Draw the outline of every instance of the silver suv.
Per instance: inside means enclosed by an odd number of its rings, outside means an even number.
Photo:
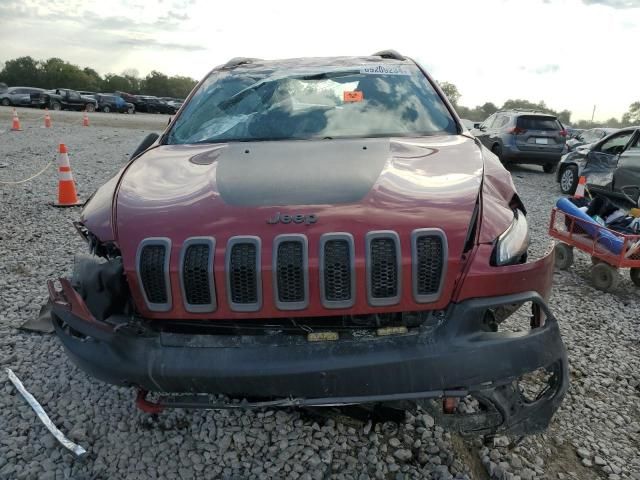
[[[505,164],[513,163],[541,165],[545,173],[550,173],[554,171],[561,157],[566,151],[566,141],[567,133],[563,126],[555,116],[540,112],[528,110],[507,110],[496,112],[480,124],[475,124],[472,133]]]

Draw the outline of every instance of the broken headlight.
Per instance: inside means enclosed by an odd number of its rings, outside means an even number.
[[[514,212],[514,218],[512,223],[507,230],[498,237],[494,253],[494,264],[500,266],[521,263],[527,252],[529,244],[529,236],[528,225],[526,217],[521,210],[517,209]]]

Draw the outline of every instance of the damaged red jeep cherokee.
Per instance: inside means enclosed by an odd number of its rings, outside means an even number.
[[[374,404],[429,404],[441,422],[467,432],[527,434],[545,429],[562,400],[568,386],[567,359],[556,318],[546,304],[552,286],[553,254],[527,262],[529,236],[525,210],[510,177],[498,160],[467,132],[437,84],[418,64],[392,50],[365,57],[313,58],[272,61],[238,58],[213,70],[195,89],[163,134],[146,138],[127,165],[88,200],[76,226],[89,245],[89,254],[76,256],[73,277],[49,283],[55,329],[73,362],[103,381],[138,388],[138,405],[149,411],[169,406],[213,408]],[[526,330],[515,334],[501,327],[508,315],[526,308]],[[523,378],[541,371],[542,385],[535,395],[526,395]],[[469,414],[455,408],[456,400],[471,396],[478,409]]]

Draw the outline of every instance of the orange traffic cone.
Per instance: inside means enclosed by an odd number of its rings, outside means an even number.
[[[88,127],[90,126],[89,122],[89,118],[86,110],[84,110],[83,119],[83,125],[84,127]]]
[[[53,205],[57,207],[65,207],[76,206],[81,204],[78,199],[75,183],[73,179],[66,144],[59,144],[59,151],[58,161],[59,173],[58,202]]]
[[[574,198],[583,198],[585,193],[586,183],[586,177],[584,176],[580,176],[579,180],[574,196]]]
[[[17,113],[16,109],[14,107],[13,112],[12,126],[11,130],[14,131],[22,131],[21,126]]]
[[[51,128],[52,124],[51,118],[49,114],[48,109],[45,109],[44,123],[44,127],[47,128]]]

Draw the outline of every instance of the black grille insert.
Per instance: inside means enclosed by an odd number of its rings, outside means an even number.
[[[192,305],[210,305],[212,302],[210,281],[209,276],[210,248],[208,244],[192,244],[187,247],[184,256],[183,273],[184,290],[187,304]]]
[[[324,296],[327,301],[347,301],[352,298],[351,261],[352,263],[349,241],[342,239],[327,240],[324,245]]]
[[[398,254],[395,242],[393,238],[386,238],[372,238],[370,245],[370,294],[372,298],[379,299],[392,298],[398,296]]]
[[[145,294],[149,303],[162,304],[168,303],[167,287],[165,273],[165,261],[167,253],[164,245],[144,245],[140,253],[139,268],[140,277]]]
[[[444,246],[442,237],[434,235],[426,235],[417,238],[416,243],[416,290],[419,295],[434,295],[438,293],[440,289],[440,285],[444,263]]]
[[[302,302],[305,300],[305,271],[304,245],[301,241],[293,240],[286,240],[278,243],[276,266],[278,300],[283,303]]]
[[[256,243],[236,243],[232,245],[229,260],[229,282],[231,297],[231,301],[236,304],[253,304],[258,303],[258,276],[256,268],[257,254]]]

